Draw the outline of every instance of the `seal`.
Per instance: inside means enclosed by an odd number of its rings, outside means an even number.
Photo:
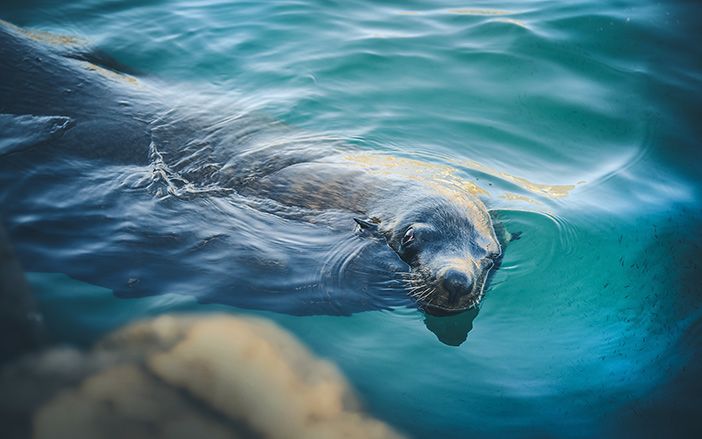
[[[483,295],[488,275],[503,253],[488,211],[479,198],[480,190],[456,175],[453,168],[390,155],[353,150],[341,142],[313,142],[306,138],[278,140],[289,133],[280,131],[257,143],[251,139],[262,135],[251,128],[250,119],[237,118],[224,128],[221,121],[216,124],[190,117],[178,118],[170,105],[163,102],[163,93],[124,73],[105,56],[95,56],[72,47],[50,46],[12,25],[0,23],[0,72],[4,80],[0,83],[0,113],[9,114],[11,124],[30,125],[45,134],[13,145],[12,154],[23,145],[46,145],[50,153],[122,163],[154,166],[154,174],[167,181],[167,192],[185,197],[191,189],[196,193],[235,194],[276,204],[275,213],[281,215],[293,210],[296,218],[315,223],[325,212],[336,212],[336,228],[356,227],[360,236],[384,241],[405,265],[406,270],[400,273],[407,292],[424,309],[433,314],[457,313],[477,305]],[[198,132],[208,132],[204,140],[192,138]],[[279,129],[269,123],[268,131]]]
[[[418,161],[385,156],[380,154],[357,153],[335,155],[318,160],[290,165],[247,184],[241,191],[250,195],[270,198],[282,204],[316,211],[341,210],[348,212],[362,234],[383,239],[387,244],[410,269],[403,277],[409,294],[415,298],[420,307],[433,314],[454,314],[476,306],[483,296],[488,275],[503,253],[487,208],[459,178],[446,178],[447,166],[428,166]]]

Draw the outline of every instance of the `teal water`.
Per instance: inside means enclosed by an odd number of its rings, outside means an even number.
[[[349,2],[83,1],[67,4],[51,2],[3,2],[0,17],[23,27],[79,37],[95,50],[108,54],[140,79],[183,94],[183,101],[206,113],[205,98],[216,97],[218,106],[242,105],[299,130],[340,139],[349,144],[451,167],[486,191],[484,201],[510,229],[523,235],[507,247],[501,266],[492,279],[477,316],[435,319],[407,306],[343,316],[299,316],[201,303],[177,292],[141,298],[117,298],[110,289],[82,283],[61,273],[29,273],[49,327],[58,340],[89,344],[105,331],[139,317],[173,311],[219,311],[260,314],[273,319],[301,338],[318,354],[338,364],[358,391],[368,410],[412,437],[548,437],[693,436],[701,431],[702,275],[700,267],[702,210],[700,162],[702,51],[696,40],[702,9],[693,2],[604,1],[600,2]],[[23,264],[31,266],[28,255],[38,253],[22,242],[18,227],[30,220],[6,206],[3,212]],[[94,247],[87,243],[71,251],[90,253]]]

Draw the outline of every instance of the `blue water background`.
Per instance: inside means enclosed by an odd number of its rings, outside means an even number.
[[[370,412],[413,437],[614,437],[699,433],[702,324],[700,161],[702,50],[696,40],[702,10],[693,2],[602,1],[444,2],[279,1],[275,2],[160,1],[80,1],[72,2],[3,2],[0,17],[21,26],[78,37],[95,50],[107,53],[137,77],[170,90],[183,90],[182,104],[207,113],[202,96],[217,97],[219,105],[246,108],[305,132],[328,135],[352,145],[452,167],[488,192],[484,198],[510,230],[522,232],[522,238],[509,245],[465,342],[455,347],[437,339],[420,311],[402,306],[344,316],[300,316],[200,303],[178,289],[188,289],[187,279],[171,284],[164,278],[158,296],[118,299],[110,289],[82,283],[61,273],[29,273],[48,325],[58,340],[87,344],[108,330],[136,318],[171,311],[218,311],[259,314],[273,319],[303,339],[317,353],[341,366]],[[35,212],[5,214],[11,237],[22,237],[21,228],[40,220],[48,201],[41,199]],[[43,253],[40,244],[15,239],[20,259]],[[46,260],[94,250],[96,242],[84,242],[85,248],[46,251]],[[83,195],[92,204],[94,193],[76,193],[69,205],[79,217]],[[115,190],[97,174],[94,191]],[[195,260],[227,268],[225,259]]]

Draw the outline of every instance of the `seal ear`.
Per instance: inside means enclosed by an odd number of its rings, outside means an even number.
[[[373,232],[377,231],[378,227],[378,224],[376,223],[371,222],[371,221],[354,217],[354,221],[359,225],[362,230],[365,230]]]

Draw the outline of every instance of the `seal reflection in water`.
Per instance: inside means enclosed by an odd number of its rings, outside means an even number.
[[[301,163],[285,167],[249,185],[247,189],[251,194],[262,195],[285,204],[316,210],[341,209],[355,213],[354,219],[361,232],[384,239],[392,250],[411,268],[401,276],[409,294],[416,299],[418,305],[431,314],[439,315],[459,313],[478,304],[483,295],[488,274],[502,253],[487,207],[475,195],[480,190],[452,174],[454,170],[450,167],[429,165],[413,160],[377,154],[349,154],[329,157],[316,161]]]

